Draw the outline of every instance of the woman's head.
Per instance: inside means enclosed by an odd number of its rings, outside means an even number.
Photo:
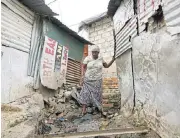
[[[99,54],[100,50],[98,46],[93,46],[92,51],[92,57],[95,59],[97,59]]]

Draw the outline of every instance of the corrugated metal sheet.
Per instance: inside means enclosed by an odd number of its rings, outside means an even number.
[[[134,16],[133,1],[134,0],[127,0],[125,1],[121,1],[121,4],[118,8],[116,12],[113,17],[114,27],[115,29],[115,33],[118,33],[129,19],[130,19]]]
[[[103,12],[103,13],[96,15],[85,20],[80,23],[78,31],[79,33],[83,28],[83,27],[87,26],[102,19],[106,17],[108,17],[107,12]]]
[[[68,61],[67,70],[66,79],[66,83],[69,84],[79,84],[81,76],[81,63],[77,61],[73,60],[69,58]]]
[[[43,50],[39,49],[41,47],[40,43],[42,40],[41,41],[42,37],[42,31],[43,25],[42,27],[43,22],[42,24],[42,18],[41,20],[40,16],[36,16],[35,19],[33,26],[32,34],[31,45],[29,54],[28,69],[28,75],[32,76],[33,77],[34,75],[36,63],[40,60],[40,57],[39,56],[41,51]]]
[[[131,40],[133,38],[137,35],[137,24],[136,17],[133,17],[124,27],[116,36],[116,57],[120,56],[123,53],[127,50],[132,47]]]
[[[139,31],[140,33],[144,30],[146,26],[145,27],[145,23],[147,23],[149,18],[153,15],[158,8],[161,3],[161,0],[138,0],[137,7],[138,5],[138,11],[139,27]]]
[[[53,12],[50,7],[49,7],[45,4],[45,0],[20,0],[22,3],[26,5],[35,12],[39,14],[40,15],[51,16],[55,16],[59,14]]]
[[[29,52],[30,46],[31,36],[32,28],[34,20],[34,13],[32,12],[26,7],[16,0],[17,1],[11,0],[4,0],[0,3],[2,3],[1,13],[1,37],[2,45],[9,47],[11,47],[25,52]]]
[[[180,33],[180,0],[168,0],[168,1],[166,0],[164,3],[163,7],[163,11],[166,23],[167,29],[172,35],[179,33]]]

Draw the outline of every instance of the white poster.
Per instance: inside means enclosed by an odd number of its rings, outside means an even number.
[[[59,44],[54,40],[46,36],[45,39],[44,45],[41,62],[41,67],[40,76],[42,85],[48,88],[56,90],[60,87],[62,86],[62,84],[66,82],[67,63],[68,61],[68,48]]]
[[[40,77],[42,85],[51,89],[57,89],[56,82],[55,76],[56,76],[54,71],[55,63],[55,59],[57,48],[57,42],[54,40],[46,36],[45,35],[45,39],[42,55],[41,62]]]

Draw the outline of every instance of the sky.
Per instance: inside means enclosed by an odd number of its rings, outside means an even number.
[[[47,4],[51,2],[54,2],[48,5],[54,12],[55,12],[59,14],[59,16],[57,17],[59,20],[70,28],[77,32],[78,30],[78,26],[80,22],[86,19],[96,15],[104,12],[107,11],[107,7],[109,2],[109,0],[45,0],[46,4]]]

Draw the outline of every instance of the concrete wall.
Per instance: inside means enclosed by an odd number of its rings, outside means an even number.
[[[132,50],[130,49],[129,49],[119,57],[116,60],[117,71],[119,80],[119,89],[121,93],[121,110],[127,112],[129,111],[130,112],[132,111],[134,104],[134,95],[133,84],[132,67],[132,63],[131,59],[132,55],[131,54]]]
[[[24,96],[30,95],[33,91],[32,88],[33,82],[33,78],[27,76],[27,72],[28,58],[29,54],[12,48],[1,46],[1,51],[3,52],[3,56],[1,58],[1,102],[3,103],[7,103],[15,100]]]
[[[158,131],[161,136],[167,138],[173,138],[178,135],[180,138],[180,38],[174,38],[165,32],[161,32],[153,34],[147,33],[142,34],[138,37],[134,39],[133,44],[133,50],[134,70],[135,82],[136,102],[138,110],[142,109],[144,113],[143,115],[148,122],[149,125],[154,129]]]
[[[111,60],[114,54],[114,46],[113,27],[113,23],[110,17],[105,17],[99,21],[95,22],[90,25],[89,24],[88,32],[89,30],[88,37],[89,35],[89,40],[96,45],[98,45],[100,49],[100,56],[102,56],[107,63]],[[107,106],[107,110],[110,107],[117,105],[119,105],[118,103],[120,100],[120,94],[118,90],[118,80],[117,75],[116,64],[114,63],[111,67],[107,69],[103,69],[103,100],[104,110]],[[89,54],[91,54],[91,46],[89,46]],[[112,97],[116,97],[117,98],[112,98]]]

